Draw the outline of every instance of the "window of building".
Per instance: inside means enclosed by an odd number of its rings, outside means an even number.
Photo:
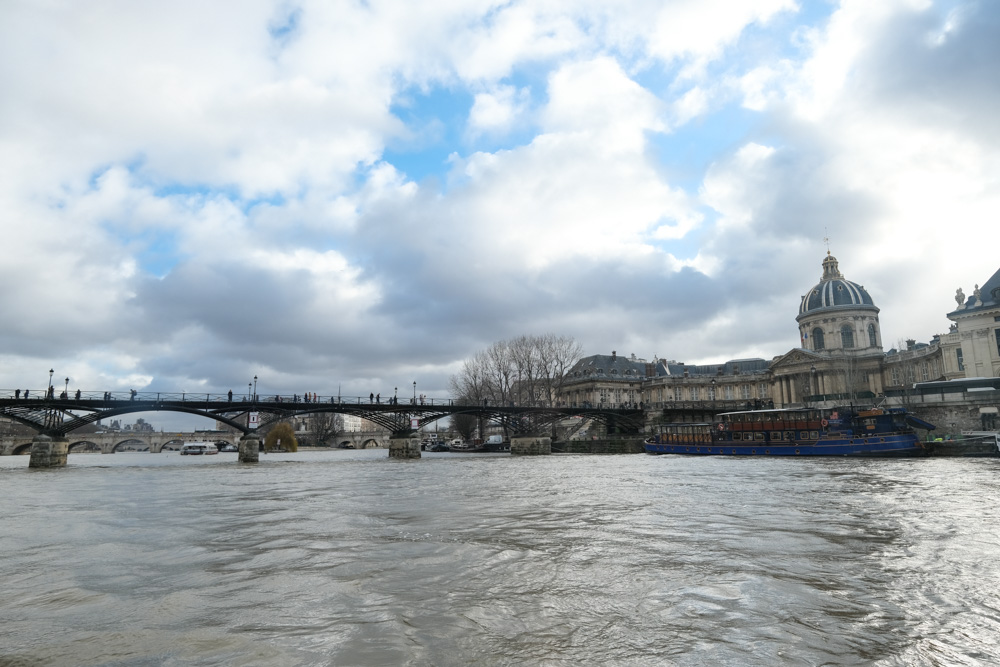
[[[683,400],[682,397],[682,388],[678,386],[674,388],[674,400],[679,402]]]
[[[768,398],[768,385],[765,383],[759,383],[758,388],[758,398],[763,399]]]
[[[714,385],[710,385],[708,388],[708,399],[706,400],[710,400],[712,401],[716,400],[716,389]]]
[[[913,365],[911,365],[906,367],[906,378],[907,384],[911,384],[915,382],[915,370]]]
[[[965,370],[964,366],[963,353],[961,348],[956,349],[957,362],[959,371],[963,371]]]
[[[740,385],[741,397],[744,400],[751,398],[751,386],[748,384]]]
[[[699,387],[690,387],[690,400],[695,401],[700,400],[700,394]]]
[[[854,348],[854,337],[852,328],[848,325],[843,325],[841,329],[842,345],[843,349],[850,349]]]
[[[922,381],[929,381],[929,367],[927,362],[924,362],[921,366],[921,377]]]
[[[814,350],[823,350],[825,347],[823,329],[817,327],[812,330]]]
[[[874,324],[869,324],[868,329],[869,347],[877,347],[877,341],[876,330]]]
[[[726,400],[734,400],[734,389],[732,385],[726,385],[724,388],[724,395]]]
[[[901,385],[900,378],[899,368],[894,366],[891,370],[891,384],[895,386],[896,385]]]
[[[997,346],[998,355],[1000,355],[1000,329],[996,329],[994,333],[995,337],[995,341]]]

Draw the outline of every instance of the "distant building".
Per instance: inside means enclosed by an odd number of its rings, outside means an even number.
[[[957,290],[956,297],[958,307],[947,315],[955,324],[943,342],[949,352],[947,362],[947,375],[967,377],[1000,377],[1000,269],[981,287],[977,284],[969,297],[963,300],[964,295],[961,289]]]

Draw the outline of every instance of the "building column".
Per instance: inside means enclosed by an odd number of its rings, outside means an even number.
[[[413,459],[417,459],[421,458],[420,447],[420,438],[408,435],[397,437],[391,437],[389,440],[389,458]]]
[[[67,464],[68,452],[68,439],[59,437],[55,438],[42,434],[38,434],[33,438],[30,453],[29,468],[48,468],[63,467]]]
[[[511,439],[511,455],[542,455],[551,454],[551,437],[518,437]]]
[[[238,445],[238,461],[242,463],[259,463],[260,437],[255,431],[242,436]]]

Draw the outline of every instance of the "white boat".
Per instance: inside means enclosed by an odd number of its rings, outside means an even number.
[[[180,450],[180,455],[209,455],[218,454],[218,448],[214,443],[202,442],[195,442],[193,443],[185,443]]]

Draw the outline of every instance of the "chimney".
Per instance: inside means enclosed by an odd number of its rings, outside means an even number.
[[[906,343],[907,347],[907,350],[912,350],[914,347],[916,342],[915,339],[907,339]]]
[[[612,361],[615,361],[616,359],[616,352],[614,349],[612,352]]]

